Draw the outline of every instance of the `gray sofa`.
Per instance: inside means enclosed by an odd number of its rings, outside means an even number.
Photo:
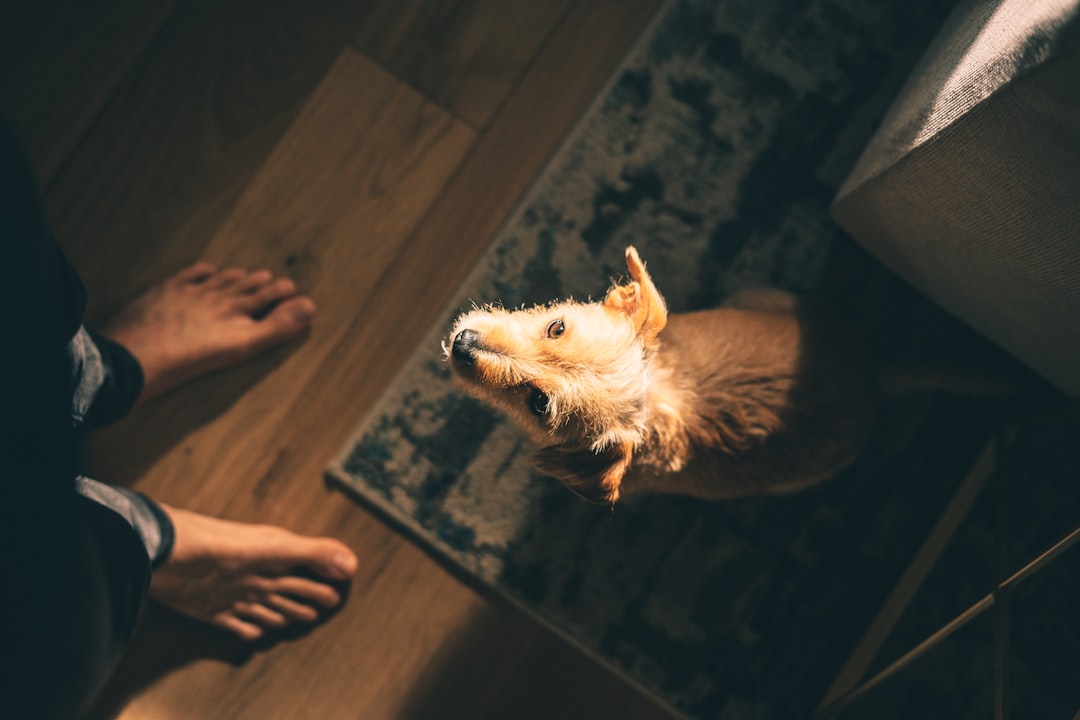
[[[924,55],[835,199],[833,216],[860,244],[915,288],[1019,359],[1068,395],[1080,397],[1080,0],[963,0]]]

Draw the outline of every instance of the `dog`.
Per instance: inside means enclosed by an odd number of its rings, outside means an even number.
[[[612,505],[621,497],[644,492],[675,493],[710,500],[801,490],[835,474],[856,458],[873,422],[879,393],[873,355],[836,315],[821,305],[772,288],[740,291],[719,308],[671,314],[634,247],[626,248],[629,281],[613,285],[601,302],[566,301],[512,311],[490,306],[467,312],[457,318],[442,349],[458,385],[467,393],[508,414],[538,446],[533,458],[538,471],[557,478],[587,501]]]

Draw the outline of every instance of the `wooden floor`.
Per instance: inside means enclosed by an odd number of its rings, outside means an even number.
[[[55,231],[91,289],[90,327],[145,288],[196,258],[288,273],[320,305],[316,325],[305,341],[186,387],[93,439],[87,456],[97,478],[135,487],[168,503],[234,519],[280,524],[301,532],[338,536],[357,550],[362,564],[343,610],[310,631],[249,648],[152,604],[139,635],[95,713],[98,718],[662,718],[668,713],[523,615],[463,585],[407,541],[322,481],[322,470],[413,349],[463,276],[654,14],[660,0],[390,0],[240,1],[22,0],[0,9],[0,96],[36,167]]]

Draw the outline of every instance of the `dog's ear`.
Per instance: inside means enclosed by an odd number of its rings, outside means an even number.
[[[584,499],[597,504],[613,505],[619,497],[621,482],[632,459],[633,443],[623,442],[597,452],[587,448],[576,448],[561,446],[550,446],[539,449],[534,455],[534,463],[541,472],[558,478],[571,490]]]
[[[653,342],[666,325],[667,319],[667,310],[665,301],[653,283],[634,247],[630,246],[626,250],[626,259],[629,272],[632,279],[628,284],[613,287],[608,293],[604,301],[605,307],[622,312],[630,316],[634,323],[637,332],[647,344]]]

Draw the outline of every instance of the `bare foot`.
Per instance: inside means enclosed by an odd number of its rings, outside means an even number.
[[[201,261],[182,271],[145,293],[106,324],[100,332],[126,347],[143,367],[145,382],[140,401],[158,395],[193,377],[240,362],[268,348],[297,337],[310,325],[315,311],[315,304],[309,297],[298,295],[295,284],[288,278],[274,278],[269,269],[250,272],[237,268],[220,269]]]
[[[175,525],[175,543],[170,558],[153,573],[150,595],[175,610],[224,629],[246,640],[257,640],[268,629],[283,627],[294,622],[310,623],[318,619],[322,610],[330,609],[341,603],[341,596],[331,583],[344,581],[353,575],[359,561],[347,546],[334,539],[301,536],[279,527],[234,522],[197,514],[161,504]],[[299,574],[300,569],[325,580],[314,580]]]

